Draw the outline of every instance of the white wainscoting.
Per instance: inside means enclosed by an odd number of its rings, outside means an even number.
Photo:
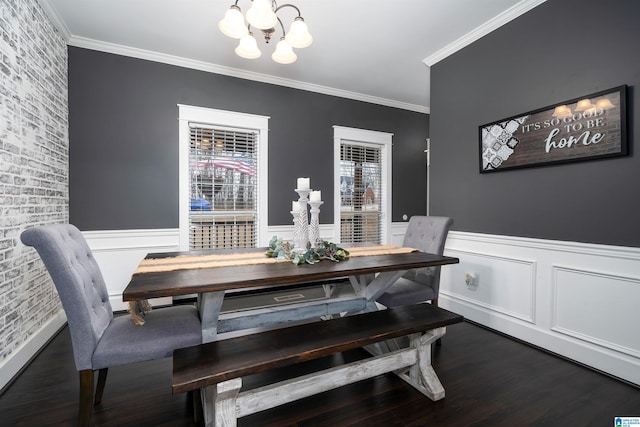
[[[99,265],[108,289],[110,302],[114,311],[124,310],[128,307],[122,300],[122,292],[129,282],[133,273],[142,259],[149,253],[179,251],[179,229],[175,229],[122,230],[94,231],[85,231],[83,234],[89,245]],[[167,304],[171,302],[170,298],[153,299],[152,304],[156,305]]]
[[[461,314],[469,319],[633,383],[640,385],[640,337],[637,312],[640,301],[640,249],[632,248],[459,232],[451,231],[444,254],[460,258],[460,264],[444,267],[441,273],[440,306]],[[475,278],[469,286],[466,282],[466,273],[471,273]]]
[[[640,335],[637,331],[637,305],[640,301],[640,249],[451,231],[444,254],[460,258],[460,264],[443,267],[441,277],[440,305],[474,321],[600,370],[640,385]],[[137,265],[148,252],[178,251],[179,245],[179,229],[160,229],[156,230],[121,230],[84,232],[102,270],[114,310],[123,310],[122,293]],[[392,244],[401,245],[407,226],[406,222],[392,223]],[[268,229],[269,236],[277,236],[290,240],[293,234],[293,226],[273,226]],[[322,224],[319,233],[325,240],[336,241],[333,225]],[[471,273],[475,278],[470,285],[466,285],[466,273]],[[154,303],[163,304],[169,301],[161,298]]]

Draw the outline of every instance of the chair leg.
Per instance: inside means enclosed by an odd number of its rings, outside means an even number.
[[[100,403],[102,399],[104,389],[108,372],[108,368],[103,368],[98,371],[98,378],[95,396],[94,405],[96,405]]]
[[[79,401],[79,408],[77,424],[78,427],[88,427],[91,415],[93,399],[94,374],[92,369],[79,371],[80,392]]]

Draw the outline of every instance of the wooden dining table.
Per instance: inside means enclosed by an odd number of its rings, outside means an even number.
[[[290,261],[259,264],[187,267],[164,271],[151,271],[134,273],[123,293],[123,301],[132,301],[163,297],[172,297],[196,294],[202,323],[203,342],[215,341],[219,334],[253,328],[268,327],[290,322],[322,318],[326,316],[340,315],[377,310],[375,302],[393,283],[409,269],[439,266],[458,263],[458,258],[413,251],[406,253],[388,253],[363,256],[352,256],[339,262],[323,260],[314,264],[296,265]],[[239,291],[295,288],[315,283],[326,288],[325,297],[308,301],[292,302],[282,305],[244,309],[225,312],[221,310],[225,296]],[[181,259],[178,257],[194,257],[230,253],[226,251],[182,252],[148,254],[144,260]],[[265,254],[266,247],[236,251],[240,253]]]

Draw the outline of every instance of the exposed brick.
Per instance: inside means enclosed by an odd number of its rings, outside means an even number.
[[[35,251],[19,243],[19,234],[27,227],[39,224],[68,222],[68,109],[67,50],[66,43],[49,20],[37,0],[2,0],[0,4],[0,99],[0,361],[5,360],[22,344],[29,340],[45,323],[62,308],[49,276]]]

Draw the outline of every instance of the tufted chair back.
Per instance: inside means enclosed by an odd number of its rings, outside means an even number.
[[[98,265],[82,234],[75,226],[68,224],[56,224],[30,228],[21,233],[21,239],[24,244],[35,248],[43,261],[56,287],[66,313],[72,341],[75,363],[78,370],[91,369],[94,349],[113,318],[113,312],[109,301],[107,289]]]
[[[418,249],[424,252],[433,254],[442,255],[450,227],[453,223],[453,219],[448,217],[428,216],[411,216],[404,238],[403,246]],[[436,296],[439,291],[440,267],[428,267],[419,269],[409,270],[403,277],[413,281],[430,285],[434,290]]]

